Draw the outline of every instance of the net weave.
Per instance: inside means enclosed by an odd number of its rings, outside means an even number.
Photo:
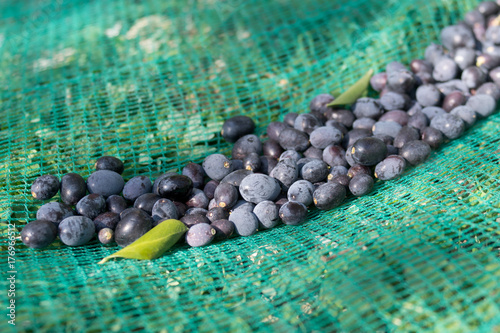
[[[0,79],[2,83],[0,110],[0,210],[3,236],[0,304],[3,311],[0,331],[39,332],[219,332],[223,331],[332,332],[500,332],[500,159],[500,114],[478,122],[467,134],[435,151],[425,163],[408,171],[398,180],[377,183],[371,195],[346,200],[342,206],[324,213],[311,208],[307,222],[299,227],[283,226],[248,237],[239,237],[200,248],[178,245],[161,258],[151,261],[121,260],[98,266],[97,261],[117,250],[117,246],[105,247],[95,242],[83,247],[52,246],[42,252],[25,248],[19,240],[16,246],[16,326],[8,325],[7,223],[15,223],[19,230],[34,217],[39,204],[31,198],[29,188],[39,174],[63,175],[74,171],[87,178],[97,157],[114,154],[126,163],[125,180],[139,174],[154,177],[168,170],[178,171],[189,161],[200,162],[211,152],[229,153],[231,146],[219,136],[223,120],[241,113],[255,118],[258,135],[265,133],[266,125],[289,112],[306,112],[309,99],[317,93],[342,91],[369,69],[382,70],[389,61],[409,62],[423,56],[424,49],[430,42],[439,42],[439,30],[460,20],[477,2],[456,0],[368,1],[244,1],[240,0],[206,1],[142,1],[100,0],[8,1],[0,3]]]

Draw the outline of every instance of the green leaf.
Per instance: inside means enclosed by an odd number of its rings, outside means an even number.
[[[334,106],[349,105],[355,103],[358,98],[362,96],[362,95],[367,89],[371,78],[373,74],[373,69],[370,69],[364,76],[355,83],[348,89],[332,102],[326,106]]]
[[[100,261],[99,264],[103,264],[113,258],[122,258],[148,260],[154,259],[160,256],[177,242],[184,234],[189,229],[180,220],[170,219],[159,224],[141,237],[129,245]]]

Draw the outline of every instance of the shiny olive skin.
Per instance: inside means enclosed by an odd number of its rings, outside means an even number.
[[[360,139],[354,143],[351,152],[352,157],[356,163],[361,165],[370,166],[375,165],[384,159],[387,155],[387,147],[385,143],[381,140],[377,138],[370,137]]]
[[[146,214],[139,211],[131,211],[120,220],[116,226],[115,231],[115,241],[119,246],[124,247],[132,243],[146,233],[152,228],[153,224],[153,219]]]
[[[193,187],[193,182],[189,177],[182,175],[172,175],[162,179],[158,185],[158,193],[161,197],[166,198],[171,200],[182,201],[187,200],[192,191]]]

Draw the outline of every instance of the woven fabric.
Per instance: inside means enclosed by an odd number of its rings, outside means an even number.
[[[427,162],[406,172],[398,181],[377,182],[371,195],[350,199],[328,213],[310,209],[308,221],[299,227],[282,226],[247,237],[239,237],[200,248],[178,245],[159,259],[150,261],[116,260],[99,266],[97,262],[118,249],[94,243],[81,247],[52,246],[42,251],[28,249],[18,240],[15,249],[15,327],[7,323],[9,298],[7,225],[14,222],[19,230],[34,217],[40,203],[32,200],[29,188],[38,175],[77,172],[86,178],[93,170],[95,160],[102,155],[114,155],[125,161],[125,180],[139,174],[154,177],[168,170],[178,170],[189,161],[200,162],[211,152],[229,153],[231,147],[219,134],[223,120],[242,113],[255,119],[259,136],[270,122],[289,112],[307,112],[308,101],[317,93],[343,91],[370,68],[381,71],[389,61],[409,62],[422,56],[427,44],[439,41],[439,30],[459,20],[478,3],[464,0],[314,1],[223,0],[219,1],[154,0],[142,1],[98,0],[10,1],[0,3],[0,97],[0,220],[3,235],[0,303],[2,310],[1,331],[38,332],[248,332],[253,331],[306,332],[500,332],[500,146],[500,114],[478,122],[460,138],[433,152]]]

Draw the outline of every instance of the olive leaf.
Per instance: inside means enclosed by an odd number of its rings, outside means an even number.
[[[184,234],[188,229],[185,224],[178,220],[170,219],[162,222],[145,234],[131,244],[101,260],[98,264],[103,264],[111,259],[120,257],[122,258],[148,260],[157,258],[174,245]]]
[[[364,76],[355,83],[348,89],[337,98],[333,101],[326,106],[334,106],[349,105],[354,103],[367,89],[371,78],[373,74],[373,69],[370,69]]]

